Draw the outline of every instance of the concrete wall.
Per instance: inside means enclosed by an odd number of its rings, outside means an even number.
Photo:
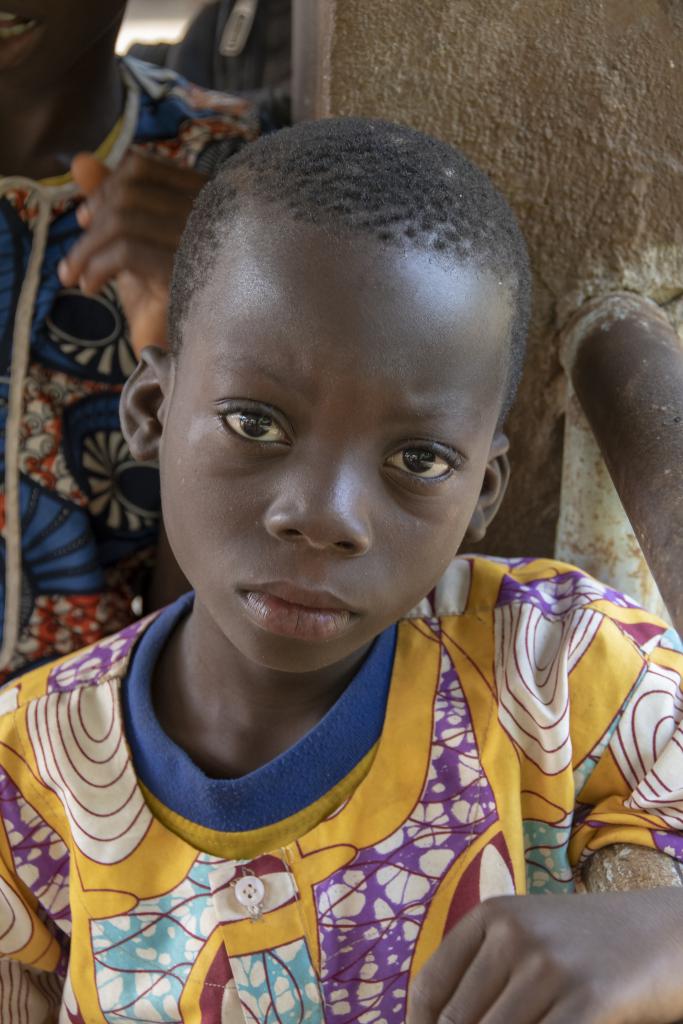
[[[535,271],[535,306],[526,376],[508,428],[512,439],[513,479],[505,506],[482,548],[502,554],[551,554],[558,514],[565,386],[557,351],[557,327],[584,299],[614,289],[636,290],[662,303],[675,303],[683,294],[683,4],[678,0],[323,0],[295,0],[298,24],[306,26],[309,42],[297,79],[299,107],[314,115],[358,114],[396,119],[458,144],[487,171],[512,202],[528,239]]]

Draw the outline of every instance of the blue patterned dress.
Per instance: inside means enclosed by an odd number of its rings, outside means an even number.
[[[69,176],[42,183],[19,177],[0,177],[0,633],[0,681],[35,663],[72,651],[126,625],[134,617],[131,608],[153,563],[160,511],[158,476],[155,467],[134,464],[120,430],[118,408],[120,390],[135,364],[124,316],[113,284],[94,297],[60,285],[56,266],[81,234],[75,215],[77,196]],[[121,65],[127,96],[123,116],[97,154],[114,168],[132,144],[185,166],[209,169],[257,133],[250,106],[240,100],[201,90],[168,71],[127,59]]]

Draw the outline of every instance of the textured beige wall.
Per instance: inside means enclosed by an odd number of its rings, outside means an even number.
[[[315,113],[381,116],[401,121],[460,145],[507,195],[518,214],[530,246],[535,272],[535,307],[527,371],[510,426],[514,472],[509,496],[484,548],[501,553],[551,554],[558,509],[564,384],[557,357],[556,331],[559,322],[584,298],[613,289],[637,290],[663,303],[683,294],[683,2],[679,0],[325,0],[309,0],[309,15],[325,27],[311,61],[317,65]]]

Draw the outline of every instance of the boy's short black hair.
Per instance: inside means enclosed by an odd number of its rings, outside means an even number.
[[[496,273],[511,288],[515,309],[511,330],[508,378],[501,421],[512,404],[522,369],[530,303],[530,273],[526,244],[508,203],[483,172],[454,147],[404,126],[375,119],[333,118],[303,123],[259,139],[234,156],[201,192],[190,215],[176,258],[171,291],[170,314],[171,349],[179,350],[184,320],[195,292],[205,283],[215,255],[239,206],[241,195],[279,204],[296,218],[345,232],[367,233],[386,245],[415,248],[473,262]]]

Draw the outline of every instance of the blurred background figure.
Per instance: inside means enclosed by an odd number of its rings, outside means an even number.
[[[257,103],[265,129],[281,127],[290,122],[292,20],[292,0],[221,0],[201,5],[185,3],[178,6],[175,25],[169,18],[169,3],[156,4],[140,0],[129,5],[126,21],[118,44],[133,56],[173,70],[204,88],[245,96]],[[137,27],[146,29],[152,38],[163,39],[167,32],[175,37],[172,42],[136,41]],[[188,24],[183,23],[193,5],[198,8]]]
[[[115,46],[126,7],[124,0],[59,0],[12,1],[12,11],[4,11],[0,0],[0,488],[0,682],[30,665],[72,651],[126,625],[142,611],[174,597],[167,573],[173,561],[163,556],[158,475],[155,466],[135,467],[120,429],[118,398],[143,346],[165,345],[168,286],[175,251],[195,196],[214,169],[260,131],[254,104],[191,84],[173,70],[118,56]]]

